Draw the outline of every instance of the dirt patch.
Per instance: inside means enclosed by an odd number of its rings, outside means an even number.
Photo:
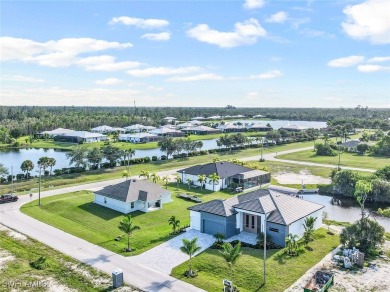
[[[9,236],[15,239],[20,240],[27,240],[27,236],[5,226],[1,224],[0,225],[0,231],[6,231]]]
[[[283,184],[301,184],[303,180],[304,185],[305,184],[329,184],[331,183],[331,179],[313,175],[307,170],[302,170],[298,173],[290,172],[278,172],[272,175],[273,179],[274,177],[278,183]]]
[[[6,266],[7,262],[11,261],[15,259],[13,255],[11,255],[8,251],[4,250],[0,250],[0,270],[1,270]]]
[[[90,279],[94,286],[107,286],[111,285],[111,279],[108,277],[100,277],[93,275],[87,270],[84,269],[78,265],[71,265],[69,268],[73,271],[74,271],[80,274],[85,277],[85,278]]]

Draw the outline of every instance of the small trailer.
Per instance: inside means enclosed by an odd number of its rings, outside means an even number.
[[[324,292],[328,290],[331,285],[333,285],[334,281],[334,274],[320,271],[317,271],[307,283],[305,287],[304,288],[304,292]]]

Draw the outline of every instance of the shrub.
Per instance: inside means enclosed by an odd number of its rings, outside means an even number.
[[[335,156],[338,154],[327,144],[316,144],[316,154],[322,156]]]
[[[144,163],[149,163],[151,159],[149,158],[151,157],[144,157],[143,160]]]
[[[45,261],[46,263],[46,258],[42,256],[39,257],[39,258],[34,261],[30,262],[30,266],[35,269],[39,270],[43,270],[46,266]]]
[[[152,161],[157,161],[158,160],[157,156],[152,156]]]
[[[166,160],[167,158],[167,156],[166,155],[162,155],[161,158],[161,160]]]

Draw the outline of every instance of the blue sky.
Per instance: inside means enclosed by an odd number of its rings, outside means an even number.
[[[1,86],[0,105],[36,105],[129,106],[135,101],[138,106],[224,106],[228,104],[247,107],[354,107],[358,105],[373,107],[390,107],[390,0],[350,1],[346,0],[312,1],[237,0],[233,1],[1,1]]]

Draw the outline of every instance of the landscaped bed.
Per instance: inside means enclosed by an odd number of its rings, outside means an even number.
[[[297,280],[311,267],[321,260],[325,255],[338,246],[339,242],[339,235],[328,235],[326,230],[321,228],[316,231],[314,236],[315,240],[309,245],[315,250],[309,251],[302,246],[299,250],[299,255],[291,257],[286,254],[284,250],[267,250],[267,284],[259,290],[262,291],[284,291]],[[218,250],[208,249],[194,258],[193,259],[193,268],[198,271],[198,276],[194,278],[187,278],[184,274],[188,267],[188,261],[173,269],[171,275],[205,290],[210,291],[222,291],[222,279],[230,279],[230,271],[225,261]],[[256,291],[263,284],[263,254],[262,250],[249,248],[246,247],[242,249],[243,254],[237,261],[233,268],[233,278],[234,286],[238,287],[240,291]]]

